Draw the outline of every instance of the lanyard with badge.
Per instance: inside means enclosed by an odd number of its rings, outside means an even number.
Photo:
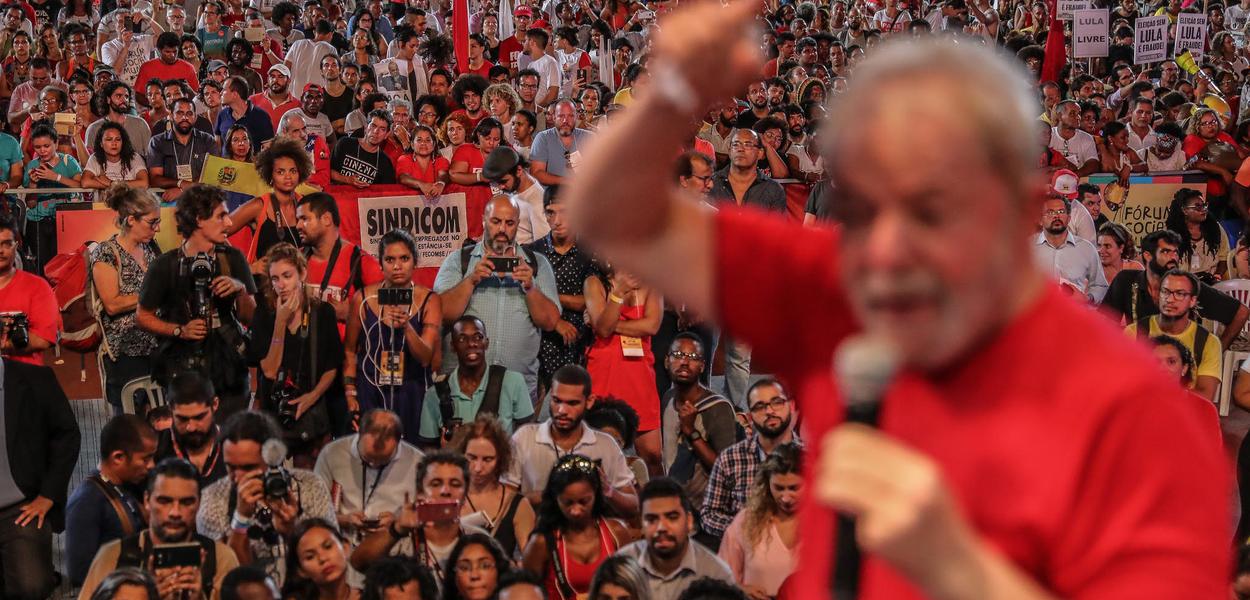
[[[193,133],[187,145],[188,149],[188,157],[185,163],[178,154],[178,144],[176,138],[173,139],[173,147],[176,166],[176,180],[191,182],[193,179],[191,162],[194,155],[194,146],[196,138]]]

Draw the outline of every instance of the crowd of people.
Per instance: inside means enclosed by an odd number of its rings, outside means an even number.
[[[734,334],[588,247],[567,214],[569,189],[597,137],[642,99],[656,97],[690,113],[689,84],[649,58],[676,2],[632,0],[470,3],[467,62],[456,64],[452,8],[427,1],[215,0],[151,4],[144,0],[26,0],[0,7],[1,193],[20,188],[0,205],[0,540],[0,596],[42,599],[63,583],[85,600],[123,598],[770,599],[796,597],[793,580],[803,543],[797,518],[805,486],[797,400],[785,380],[752,377],[751,348]],[[1030,244],[1037,263],[1075,301],[1096,307],[1131,337],[1144,341],[1220,437],[1213,403],[1222,392],[1250,411],[1250,364],[1228,382],[1222,361],[1250,318],[1250,310],[1218,284],[1250,276],[1250,130],[1238,106],[1250,56],[1242,42],[1250,4],[1124,1],[1112,7],[1110,56],[1080,63],[1045,52],[1055,6],[1044,2],[837,0],[764,3],[756,16],[763,70],[688,126],[671,155],[623,158],[619,174],[630,178],[632,160],[661,165],[693,205],[788,213],[787,189],[809,189],[802,224],[829,228],[862,217],[825,166],[826,107],[854,85],[856,65],[888,39],[947,37],[992,48],[1033,78],[1038,131],[1021,133],[1049,182]],[[86,258],[89,294],[101,329],[101,381],[113,416],[99,434],[99,462],[84,481],[71,481],[83,434],[42,356],[59,341],[63,322],[43,268],[57,255],[57,208],[94,197],[113,210],[118,233],[93,245]],[[455,188],[487,192],[481,238],[447,254],[428,288],[417,272],[421,241],[407,230],[386,231],[375,249],[348,242],[335,190],[388,184],[433,197]],[[1206,10],[1209,48],[1193,74],[1172,61],[1132,65],[1133,19]],[[1122,191],[1135,174],[1199,170],[1208,180],[1177,189],[1161,229],[1134,237],[1117,216],[1123,197],[1081,178],[1108,172]],[[209,155],[253,164],[270,192],[256,197],[199,183]],[[172,214],[180,245],[158,248],[163,214]],[[124,396],[146,377],[162,401]],[[53,565],[52,533],[65,534],[65,565]],[[940,220],[955,207],[935,206],[916,220]],[[1232,582],[1238,597],[1250,597],[1249,574]],[[1250,518],[1242,517],[1233,541],[1250,537]],[[723,356],[724,389],[709,379]]]

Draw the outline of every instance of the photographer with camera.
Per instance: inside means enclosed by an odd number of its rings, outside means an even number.
[[[144,500],[148,523],[147,529],[103,545],[96,554],[79,595],[79,600],[89,600],[108,574],[119,568],[132,567],[141,569],[153,575],[161,600],[217,599],[223,577],[239,564],[235,554],[227,545],[196,532],[194,519],[201,500],[196,468],[182,459],[170,458],[158,463],[151,474]]]
[[[21,238],[17,224],[9,217],[0,215],[0,354],[12,360],[34,365],[43,365],[42,351],[51,347],[62,327],[62,321],[53,292],[47,281],[41,277],[17,268],[16,257],[21,244]]]
[[[335,524],[334,510],[329,492],[324,482],[313,472],[301,469],[287,469],[282,466],[286,453],[280,428],[271,416],[261,412],[245,411],[228,418],[222,430],[222,451],[229,476],[205,488],[197,520],[199,531],[213,539],[224,540],[235,552],[241,564],[264,567],[281,587],[285,576],[284,557],[288,551],[284,539],[292,533],[297,522],[310,518],[321,518]]]
[[[461,523],[460,515],[469,480],[469,465],[465,456],[446,450],[439,450],[424,456],[418,464],[416,472],[420,490],[414,502],[405,502],[389,527],[370,534],[356,548],[351,557],[351,566],[363,572],[373,561],[388,555],[400,555],[414,557],[419,565],[431,570],[442,586],[448,585],[441,581],[451,552],[462,536],[472,533],[490,534],[477,527]]]
[[[198,370],[215,383],[220,401],[220,415],[228,416],[246,408],[250,388],[245,357],[248,342],[241,325],[250,323],[255,306],[256,287],[245,259],[241,252],[226,243],[229,223],[223,192],[216,188],[199,184],[188,187],[178,198],[175,215],[177,230],[185,240],[180,246],[154,259],[145,275],[139,298],[138,325],[162,339],[153,358],[153,376],[158,383],[167,384],[173,373],[185,370]]]
[[[276,416],[284,432],[285,441],[292,453],[296,467],[311,468],[315,457],[330,432],[329,414],[324,396],[334,383],[343,353],[333,306],[316,298],[305,285],[307,262],[302,253],[291,244],[282,242],[271,247],[264,258],[270,284],[265,291],[268,301],[257,307],[253,321],[253,336],[248,362],[258,365],[260,379],[257,400],[262,409]]]

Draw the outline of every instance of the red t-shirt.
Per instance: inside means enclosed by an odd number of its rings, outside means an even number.
[[[881,429],[937,461],[961,510],[977,533],[1038,583],[1067,599],[1225,598],[1229,558],[1228,472],[1220,443],[1178,386],[1143,347],[1126,338],[1113,323],[1049,288],[1022,314],[938,380],[912,372],[901,373],[883,401]],[[725,328],[752,345],[754,358],[783,377],[800,404],[809,456],[818,456],[821,437],[844,418],[830,365],[836,346],[857,328],[840,282],[835,230],[809,229],[758,212],[721,209],[716,217],[716,300]],[[833,511],[806,501],[802,511],[805,550],[794,578],[799,598],[827,599],[836,526]],[[909,581],[883,561],[865,556],[861,599],[905,600],[923,597]]]
[[[1199,136],[1194,134],[1190,134],[1185,137],[1182,144],[1182,148],[1187,158],[1191,158],[1201,152],[1209,143]],[[1226,185],[1220,177],[1216,176],[1208,177],[1208,196],[1223,196],[1226,192]],[[1236,141],[1226,132],[1221,131],[1217,136],[1217,141],[1236,147]]]
[[[519,56],[524,52],[522,44],[514,35],[501,41],[498,47],[498,54],[499,64],[512,69],[519,70]]]
[[[199,81],[194,68],[189,62],[179,59],[171,65],[165,63],[159,59],[152,59],[144,62],[138,73],[133,90],[146,90],[146,84],[149,79],[155,78],[165,81],[172,79],[177,80],[185,80],[197,93],[199,89]]]
[[[59,331],[63,328],[62,320],[54,293],[47,281],[35,275],[19,270],[8,284],[0,289],[0,312],[20,312],[27,315],[31,333],[51,343],[56,343]],[[41,354],[9,356],[13,360],[34,365],[44,365]]]
[[[319,187],[324,190],[330,185],[330,174],[331,170],[330,157],[330,152],[326,143],[320,136],[314,138],[312,150],[312,155],[314,171],[309,177],[308,182]]]
[[[480,173],[484,164],[484,157],[480,149],[474,144],[466,143],[457,148],[453,154],[451,163],[460,162],[466,162],[469,168],[468,173]]]
[[[353,250],[356,246],[344,240],[334,264],[322,299],[327,299],[327,294],[343,294],[341,298],[348,298],[359,289],[352,283],[351,270],[351,258]],[[360,274],[364,284],[368,285],[382,281],[383,276],[378,259],[361,247],[360,266]],[[327,261],[314,257],[309,257],[306,282],[319,291],[325,277]]]
[[[489,80],[489,72],[496,64],[487,60],[483,62],[482,66],[476,69],[468,68],[467,66],[458,74],[469,74],[467,73],[477,74]]]
[[[438,172],[450,170],[450,163],[440,155],[436,153],[428,163],[426,168],[422,169],[412,154],[405,154],[398,159],[396,166],[396,177],[407,175],[424,183],[436,183]]]
[[[469,125],[467,128],[467,133],[471,136],[473,131],[482,120],[490,116],[490,113],[484,109],[479,111],[479,116],[475,118],[468,114],[466,110],[462,108],[459,108],[452,111],[450,114],[455,115],[457,114],[462,115],[469,121]]]

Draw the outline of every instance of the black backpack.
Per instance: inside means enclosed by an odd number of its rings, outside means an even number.
[[[450,441],[462,423],[457,422],[448,378],[444,378],[434,383],[434,387],[439,400],[439,410],[441,418],[443,440]],[[502,387],[507,368],[501,365],[490,365],[487,370],[485,395],[482,403],[478,410],[478,414],[488,413],[498,415]]]

